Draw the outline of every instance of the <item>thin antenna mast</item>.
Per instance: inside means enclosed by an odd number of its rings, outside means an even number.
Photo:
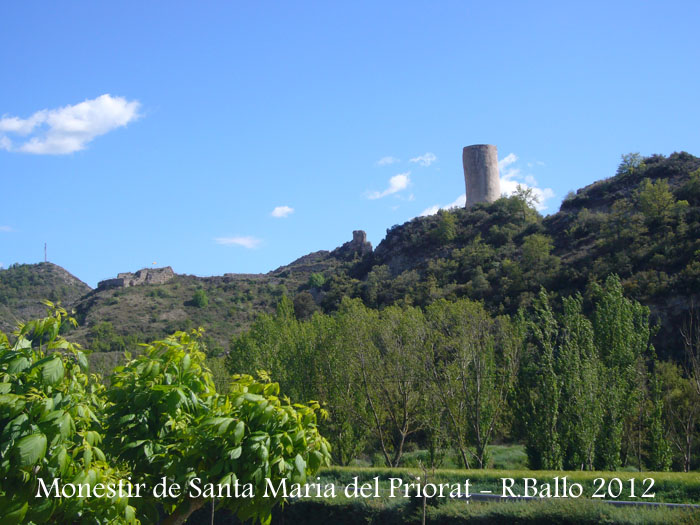
[[[44,253],[45,259],[44,261],[46,264],[47,260],[47,244],[45,241],[44,248]]]

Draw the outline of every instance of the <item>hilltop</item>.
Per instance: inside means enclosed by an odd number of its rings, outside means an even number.
[[[43,299],[70,305],[75,304],[79,299],[91,291],[90,287],[61,267],[49,262],[36,264],[16,264],[0,272],[0,331],[7,333],[15,329],[18,321],[24,321],[41,316],[45,313],[45,307],[42,303]]]

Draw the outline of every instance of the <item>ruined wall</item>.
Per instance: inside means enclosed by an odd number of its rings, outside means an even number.
[[[147,284],[162,284],[172,279],[175,274],[170,266],[162,268],[145,268],[133,273],[128,272],[124,273],[119,273],[116,279],[110,279],[98,282],[98,289],[107,289],[111,288],[137,286]]]
[[[331,252],[331,256],[338,258],[351,259],[358,254],[361,258],[372,251],[372,245],[367,240],[366,232],[362,230],[355,230],[353,233],[353,239],[343,244],[341,247],[337,248]]]

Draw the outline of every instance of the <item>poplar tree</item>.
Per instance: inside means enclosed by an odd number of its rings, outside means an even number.
[[[520,414],[521,421],[526,433],[526,450],[531,468],[536,469],[561,470],[563,463],[563,458],[559,430],[560,420],[561,382],[557,373],[556,354],[558,331],[558,325],[549,303],[549,296],[542,288],[534,303],[534,315],[528,324],[528,342],[527,363],[524,367],[521,383],[520,397],[523,403]]]
[[[651,350],[650,340],[652,333],[649,323],[649,309],[637,302],[625,298],[619,277],[612,275],[606,279],[604,286],[593,285],[593,293],[597,298],[593,320],[595,343],[604,366],[602,380],[605,387],[601,395],[603,411],[602,423],[597,441],[595,467],[600,470],[617,470],[621,465],[621,455],[624,421],[631,413],[640,397],[636,382],[637,372],[640,362],[647,351]]]

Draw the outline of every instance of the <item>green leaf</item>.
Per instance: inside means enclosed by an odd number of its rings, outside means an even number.
[[[176,410],[184,403],[188,400],[187,399],[184,393],[180,388],[176,388],[170,392],[166,398],[166,404],[169,414],[174,415]]]
[[[27,369],[31,364],[30,360],[25,357],[18,357],[9,362],[7,372],[11,374],[16,374],[21,372]]]
[[[29,507],[26,501],[24,504],[8,512],[3,514],[2,519],[3,525],[13,525],[18,524],[22,522],[26,514]]]
[[[309,456],[309,465],[312,470],[315,471],[319,468],[322,462],[323,457],[321,453],[317,451],[312,451]]]
[[[83,460],[85,468],[89,468],[91,465],[93,455],[92,448],[88,446],[84,448],[83,456]]]
[[[9,412],[9,417],[12,417],[22,410],[26,404],[22,397],[24,397],[14,394],[0,394],[0,409],[3,413],[3,416],[7,417],[8,415],[5,411]]]
[[[126,450],[138,447],[144,444],[148,440],[138,440],[136,441],[128,444],[123,447],[125,451]]]
[[[241,441],[243,437],[245,430],[245,425],[243,421],[239,421],[236,425],[233,432],[234,443],[238,445]]]
[[[216,435],[223,435],[227,430],[230,425],[235,421],[234,418],[226,417],[217,417],[213,418],[210,418],[201,423],[205,426],[216,426]]]
[[[41,373],[43,382],[48,385],[55,385],[63,379],[64,375],[64,368],[62,360],[59,356],[55,356],[54,358],[46,362],[41,368]]]
[[[264,401],[264,397],[258,394],[246,393],[242,397],[247,401],[255,403],[260,403],[258,402]]]
[[[295,468],[297,472],[301,475],[305,475],[305,471],[306,463],[303,458],[300,454],[297,454],[294,460]]]
[[[2,432],[3,439],[9,441],[17,439],[24,434],[28,433],[31,428],[27,414],[22,413],[7,423]]]
[[[64,447],[60,447],[58,454],[56,459],[61,476],[65,475],[67,471],[70,461],[70,459],[65,448]]]
[[[59,430],[61,435],[64,439],[71,435],[75,432],[75,425],[73,420],[69,413],[65,413],[59,424]]]
[[[127,414],[119,418],[118,425],[120,426],[124,425],[126,423],[135,419],[137,415],[133,414]]]
[[[18,455],[19,466],[21,467],[33,465],[43,458],[46,452],[47,440],[46,436],[42,432],[24,437],[17,442],[15,446],[15,449]]]
[[[89,368],[89,363],[87,358],[83,352],[79,351],[77,353],[77,357],[78,363],[82,371],[87,372]]]

